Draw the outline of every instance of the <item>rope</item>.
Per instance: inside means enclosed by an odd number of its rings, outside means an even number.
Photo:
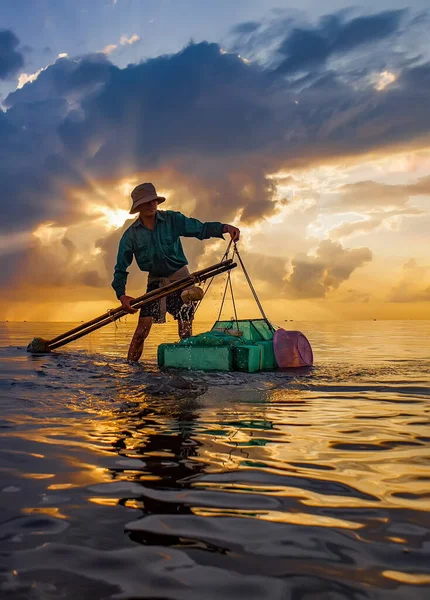
[[[218,316],[217,321],[220,321],[221,316],[224,305],[225,300],[228,287],[228,277],[226,283],[224,290],[223,296]]]
[[[231,274],[229,271],[228,278],[228,283],[229,283],[232,300],[233,307],[234,311],[236,326],[238,331],[239,331],[238,318],[233,290],[231,279]]]
[[[273,326],[270,322],[265,314],[264,310],[255,290],[247,271],[242,259],[237,248],[237,244],[235,242],[234,247],[234,254],[236,254],[238,258],[245,276],[252,293],[263,318],[271,330],[273,331],[275,330]]]
[[[237,247],[237,243],[235,241],[234,244],[232,258],[237,255],[239,261],[248,284],[259,309],[262,316],[267,325],[273,332],[277,329],[271,324],[266,315],[244,264]],[[237,328],[239,329],[238,318],[231,277],[231,272],[228,272],[228,275],[219,312],[217,321],[220,320],[225,301],[228,287],[230,290],[236,323]],[[202,298],[196,306],[194,314],[196,313],[201,303],[204,299],[213,281],[214,277],[212,277],[207,285]],[[221,262],[227,259],[233,242],[230,240],[227,249],[222,257]]]
[[[218,316],[217,321],[220,321],[225,301],[228,288],[230,289],[235,318],[235,321],[237,329],[239,330],[238,319],[237,311],[236,306],[233,290],[231,279],[231,273],[228,273],[228,275],[221,304]]]
[[[212,277],[204,290],[204,293],[202,299],[198,302],[194,311],[194,317],[197,312],[197,311],[205,297],[214,279],[214,277]],[[228,259],[228,257],[232,243],[232,242],[231,238],[230,241],[226,250],[220,262],[224,262],[223,261]]]

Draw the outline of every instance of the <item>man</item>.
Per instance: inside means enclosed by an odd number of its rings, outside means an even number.
[[[158,195],[152,182],[138,185],[131,193],[132,203],[130,214],[139,213],[139,217],[124,233],[120,241],[112,286],[124,309],[130,313],[138,312],[129,303],[134,299],[126,294],[127,269],[131,263],[134,255],[140,270],[149,272],[147,292],[188,275],[188,262],[183,251],[180,237],[194,237],[201,240],[214,237],[223,239],[223,233],[228,233],[234,242],[239,241],[240,233],[238,228],[218,222],[201,222],[196,219],[185,217],[182,213],[173,211],[159,211],[157,206],[167,199]],[[144,342],[149,334],[153,322],[164,322],[166,309],[178,322],[178,332],[181,339],[192,335],[193,304],[184,305],[180,292],[174,292],[165,299],[153,302],[141,308],[137,327],[131,342],[128,354],[128,361],[137,362],[142,355]]]

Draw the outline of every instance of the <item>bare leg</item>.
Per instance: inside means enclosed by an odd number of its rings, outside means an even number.
[[[152,326],[153,318],[151,317],[143,317],[138,320],[138,324],[131,342],[130,345],[127,359],[131,362],[138,362],[142,354],[143,350],[144,341],[148,336]]]
[[[183,339],[187,338],[192,336],[192,321],[184,321],[178,320],[178,333],[180,338]]]

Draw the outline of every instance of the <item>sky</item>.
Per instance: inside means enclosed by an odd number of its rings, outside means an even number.
[[[428,42],[430,15],[428,0],[365,0],[353,5],[343,0],[273,2],[269,0],[3,0],[0,4],[0,230],[0,320],[65,321],[90,319],[118,304],[111,285],[119,239],[132,220],[129,214],[131,189],[138,183],[151,180],[167,199],[162,209],[180,211],[199,220],[229,222],[242,228],[241,254],[271,320],[430,319],[430,46]],[[193,271],[219,261],[227,242],[187,240],[183,243]],[[232,276],[241,318],[259,315],[240,272]],[[131,266],[127,292],[136,296],[145,292],[146,274]],[[202,306],[202,318],[213,318],[219,303],[221,281]]]

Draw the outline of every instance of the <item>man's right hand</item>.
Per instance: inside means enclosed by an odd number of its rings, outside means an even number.
[[[130,305],[130,302],[134,300],[135,298],[126,295],[122,295],[119,299],[124,310],[129,313],[132,314],[136,313],[139,310],[134,308]]]

